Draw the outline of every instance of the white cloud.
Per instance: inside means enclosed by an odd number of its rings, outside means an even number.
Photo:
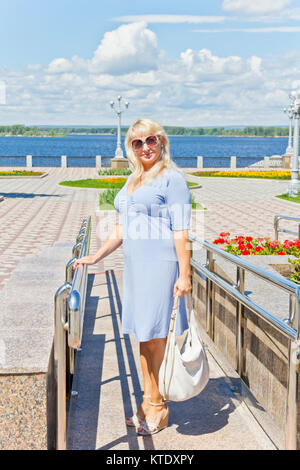
[[[251,15],[259,15],[276,13],[281,11],[285,7],[293,1],[291,0],[224,0],[222,6],[225,11],[245,13]]]
[[[64,58],[57,58],[50,63],[48,69],[49,73],[61,73],[68,72],[72,70],[73,66],[71,61]]]
[[[239,75],[243,73],[248,73],[249,71],[257,73],[260,72],[261,59],[257,57],[253,57],[249,60],[245,60],[238,56],[229,56],[225,58],[214,56],[210,50],[204,49],[198,51],[194,51],[190,48],[181,54],[180,59],[186,74],[188,72],[193,78],[193,80],[198,80],[201,76],[202,78],[209,77],[214,77],[213,80],[223,80],[225,75],[231,78],[236,75]]]
[[[286,118],[281,108],[289,103],[288,93],[299,86],[300,52],[295,50],[281,57],[272,56],[269,60],[254,55],[247,58],[231,55],[220,57],[208,49],[185,49],[174,59],[168,59],[158,50],[156,36],[144,23],[135,23],[122,26],[106,34],[91,59],[85,59],[75,56],[70,59],[56,58],[46,67],[36,64],[21,70],[0,67],[0,79],[6,82],[6,105],[2,120],[6,123],[23,122],[27,124],[76,124],[80,125],[111,124],[115,122],[115,114],[110,110],[109,102],[120,94],[132,103],[124,115],[123,123],[128,124],[140,116],[151,116],[164,124],[195,126],[240,124],[286,124]]]
[[[187,15],[168,15],[160,14],[162,15],[154,14],[148,15],[133,15],[123,16],[117,17],[113,19],[114,21],[127,22],[135,22],[142,21],[148,23],[201,23],[219,23],[227,20],[230,18],[223,16],[209,16]]]
[[[277,33],[275,32],[284,33],[296,33],[300,32],[300,26],[283,26],[277,27],[273,26],[271,27],[249,28],[233,28],[211,29],[198,29],[193,31],[193,32],[204,33],[220,33],[233,32],[254,33]]]
[[[113,74],[122,74],[137,71],[145,72],[156,68],[158,59],[157,39],[155,33],[148,29],[145,22],[138,22],[125,25],[123,25],[113,31],[105,33],[104,37],[89,64],[91,72],[97,72]]]
[[[0,106],[2,103],[2,105],[6,104],[6,86],[4,81],[0,80]]]

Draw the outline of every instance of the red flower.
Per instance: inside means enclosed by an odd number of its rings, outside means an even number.
[[[249,236],[245,238],[247,239],[246,240],[250,242],[251,241],[253,240],[253,237]]]
[[[247,247],[242,243],[241,242],[238,246],[238,249],[241,250],[245,249]]]
[[[272,249],[273,248],[279,247],[277,246],[281,243],[277,240],[273,241],[271,241],[270,240],[269,245]]]
[[[248,250],[244,250],[242,253],[242,255],[250,255],[250,251]]]
[[[257,246],[255,249],[256,252],[259,252],[264,249],[260,246]]]
[[[226,241],[222,238],[219,238],[218,242],[222,244],[226,243],[224,242]]]
[[[280,255],[286,255],[286,253],[282,251],[281,251],[276,254]]]
[[[228,232],[221,232],[219,235],[222,237],[226,237],[230,235],[230,233]]]
[[[246,246],[247,248],[252,249],[253,247],[254,246],[250,243],[247,243]]]

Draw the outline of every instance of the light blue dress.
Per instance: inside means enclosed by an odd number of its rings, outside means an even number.
[[[126,183],[115,198],[114,205],[119,214],[119,223],[123,225],[123,243],[124,263],[122,313],[122,333],[127,334],[132,334],[138,341],[142,342],[157,338],[165,338],[168,334],[171,314],[174,301],[173,292],[174,285],[179,276],[179,268],[177,255],[174,242],[174,231],[179,230],[189,229],[190,225],[191,207],[190,191],[181,173],[175,169],[167,168],[153,180],[141,186],[129,195],[126,189],[133,175],[130,175]],[[179,299],[179,317],[177,321],[176,334],[181,335],[188,327],[184,296]]]

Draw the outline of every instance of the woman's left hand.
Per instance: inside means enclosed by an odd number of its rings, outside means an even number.
[[[181,297],[185,294],[191,292],[191,288],[192,289],[190,276],[185,276],[187,277],[181,276],[179,276],[174,286],[173,294],[174,296],[179,292],[178,296]]]

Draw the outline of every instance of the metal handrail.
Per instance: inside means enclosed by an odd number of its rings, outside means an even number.
[[[189,234],[189,241],[199,243],[206,251],[206,263],[202,264],[193,258],[191,260],[191,265],[200,273],[206,276],[206,309],[207,331],[212,340],[214,340],[214,312],[212,306],[212,285],[215,284],[224,290],[237,300],[236,331],[236,369],[242,379],[244,359],[243,335],[244,333],[244,305],[254,313],[271,325],[278,331],[285,335],[288,340],[288,367],[287,408],[285,434],[285,443],[286,449],[297,449],[298,378],[300,353],[300,286],[293,282],[267,272],[256,266],[254,266],[238,257],[222,250],[204,240],[200,240],[196,236]],[[245,271],[248,271],[262,279],[290,293],[289,314],[289,320],[288,324],[273,315],[248,298],[244,291]],[[214,263],[213,254],[219,255],[236,266],[237,270],[236,277],[237,281],[236,284],[230,284],[213,271]],[[295,299],[291,303],[291,297]]]
[[[66,282],[56,291],[54,303],[55,330],[54,337],[54,365],[57,400],[56,401],[56,450],[66,450],[67,446],[66,441],[66,430],[67,418],[66,414],[67,384],[69,378],[74,372],[74,362],[75,350],[80,347],[81,343],[86,294],[87,284],[87,265],[79,265],[74,272],[73,265],[78,257],[86,256],[89,252],[91,232],[91,217],[83,221],[79,234],[81,242],[78,242],[78,236],[72,250],[73,258],[69,260],[66,266]]]
[[[251,300],[245,295],[241,294],[236,288],[225,281],[217,275],[210,272],[207,268],[203,266],[198,262],[192,259],[190,264],[195,267],[199,271],[200,271],[217,285],[224,290],[232,295],[236,300],[240,302],[245,306],[249,308],[252,312],[256,314],[289,338],[295,341],[298,337],[298,334],[296,330],[288,325],[284,322],[271,314],[264,309],[259,306]]]
[[[297,235],[300,240],[300,218],[288,216],[279,215],[275,215],[274,218],[274,224],[275,236],[275,240],[278,240],[278,232],[290,233],[294,235]],[[298,232],[291,231],[286,229],[279,228],[279,222],[281,219],[298,221],[299,222],[298,227]]]

